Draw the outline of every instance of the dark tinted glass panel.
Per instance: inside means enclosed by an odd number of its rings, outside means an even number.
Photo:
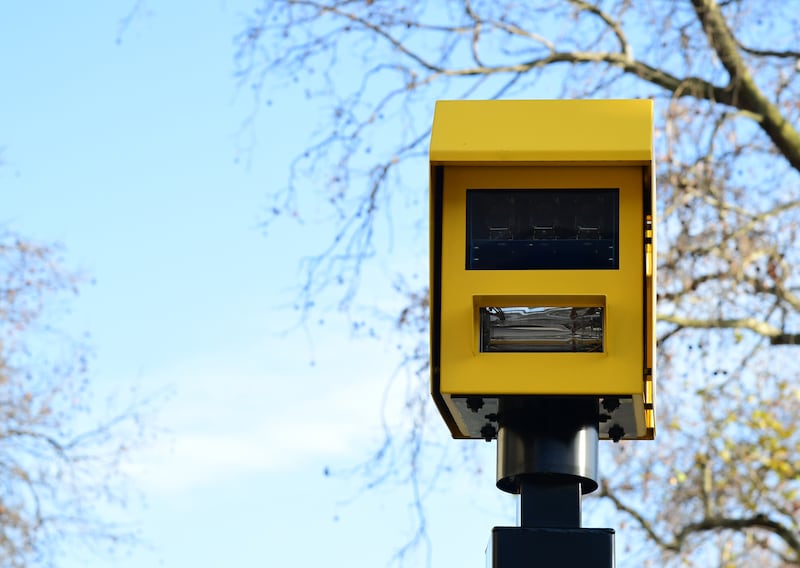
[[[534,190],[467,190],[467,269],[523,270],[528,269],[618,269],[619,202],[618,189],[538,189]]]

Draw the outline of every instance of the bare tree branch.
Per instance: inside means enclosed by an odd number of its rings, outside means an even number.
[[[795,170],[800,171],[800,134],[792,125],[758,88],[739,52],[737,43],[718,7],[715,0],[691,0],[696,12],[711,45],[730,74],[730,82],[726,90],[731,95],[719,101],[751,112],[760,117],[760,124],[777,148],[786,158]]]

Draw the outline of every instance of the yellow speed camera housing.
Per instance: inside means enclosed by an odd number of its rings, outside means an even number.
[[[431,385],[433,397],[454,438],[492,438],[503,399],[531,396],[597,396],[601,438],[652,439],[654,435],[654,306],[655,302],[653,149],[651,100],[535,100],[531,101],[439,101],[436,105],[430,146],[431,204]]]

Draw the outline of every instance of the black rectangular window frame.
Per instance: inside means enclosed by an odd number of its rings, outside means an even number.
[[[466,194],[466,270],[561,270],[565,269],[586,270],[619,270],[619,188],[561,188],[557,189],[467,189]]]

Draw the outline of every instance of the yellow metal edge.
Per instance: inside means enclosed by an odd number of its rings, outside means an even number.
[[[515,307],[519,306],[536,307],[605,307],[607,295],[575,294],[547,295],[530,294],[512,295],[499,295],[489,294],[487,295],[473,295],[473,303],[474,307]]]
[[[471,163],[486,165],[493,162],[507,164],[511,162],[538,163],[548,162],[557,163],[585,161],[591,163],[615,161],[630,165],[640,165],[652,161],[653,101],[645,99],[613,100],[565,100],[437,101],[434,114],[429,155],[431,162],[444,164]]]

